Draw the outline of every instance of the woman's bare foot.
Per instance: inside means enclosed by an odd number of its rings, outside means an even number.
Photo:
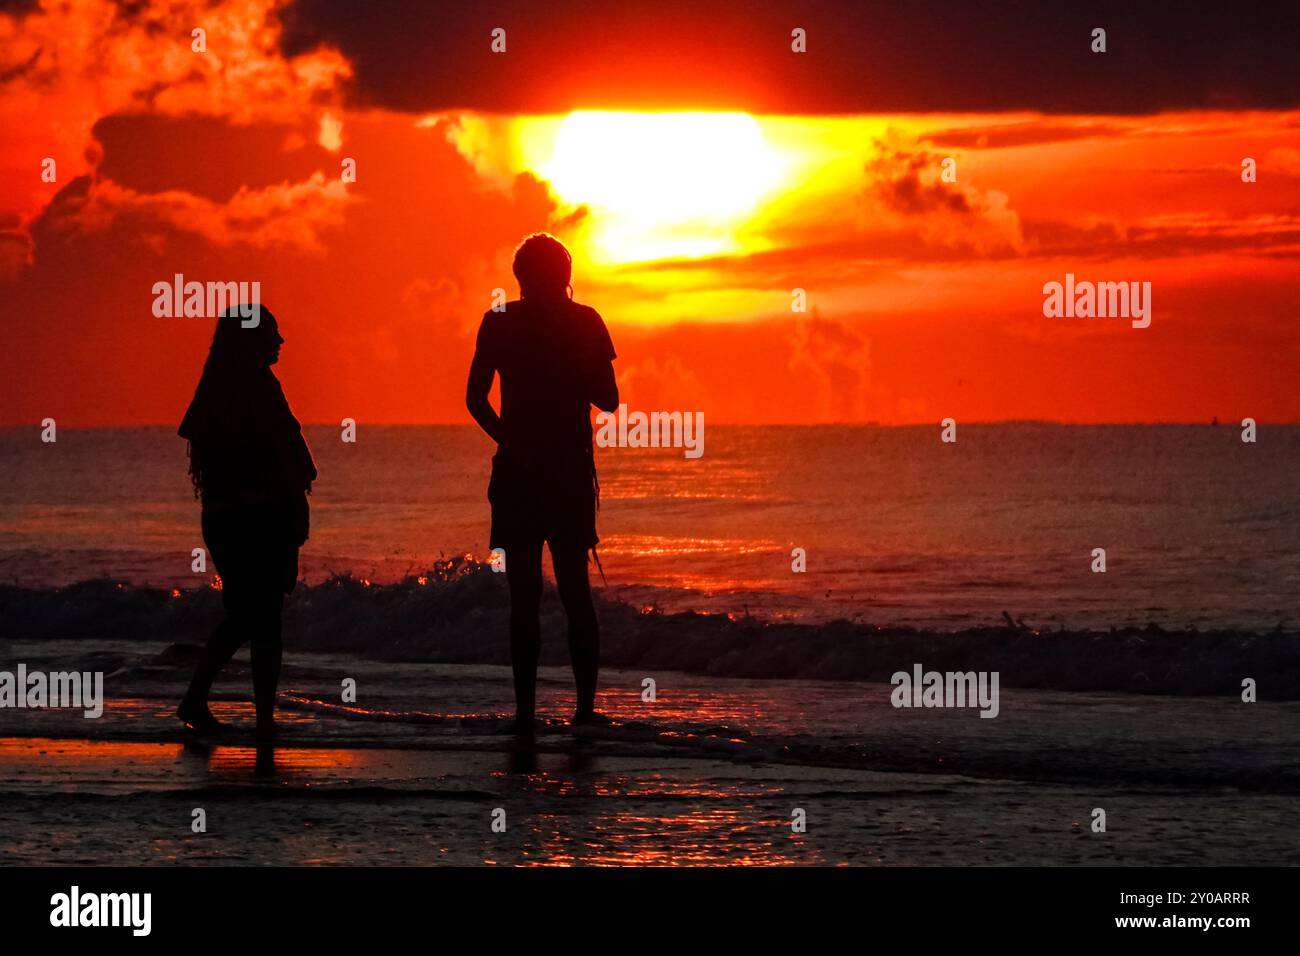
[[[573,727],[586,726],[610,726],[612,722],[610,718],[601,712],[591,710],[576,713],[572,719],[571,723]]]
[[[228,725],[224,724],[217,720],[211,712],[206,702],[196,702],[183,699],[177,709],[177,716],[185,725],[196,733],[205,734],[221,733],[229,729]]]

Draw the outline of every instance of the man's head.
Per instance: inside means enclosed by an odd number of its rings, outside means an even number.
[[[524,298],[547,298],[566,297],[571,278],[572,268],[571,256],[563,244],[549,234],[539,233],[528,236],[516,250],[513,265],[513,272],[520,285],[521,293]]]

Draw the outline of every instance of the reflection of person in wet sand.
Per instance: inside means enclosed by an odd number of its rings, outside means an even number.
[[[550,235],[530,235],[516,251],[513,268],[522,297],[483,317],[468,378],[467,405],[472,417],[497,444],[488,492],[492,518],[489,547],[503,549],[511,598],[510,641],[516,700],[516,733],[530,735],[534,728],[536,672],[540,650],[539,612],[542,587],[542,547],[545,542],[551,553],[557,589],[568,620],[568,643],[577,691],[574,725],[607,722],[595,709],[599,656],[598,627],[588,579],[588,550],[595,554],[598,495],[590,417],[591,405],[612,413],[620,403],[612,363],[616,355],[604,322],[595,310],[571,300],[571,259],[565,247]],[[494,374],[500,376],[500,414],[487,400]]]
[[[274,708],[281,664],[281,620],[284,595],[293,589],[298,575],[298,550],[308,537],[309,513],[307,496],[317,473],[310,451],[271,366],[277,361],[283,340],[272,312],[261,306],[258,324],[245,328],[239,307],[228,311],[219,319],[202,375],[178,434],[189,442],[190,474],[202,507],[201,522],[203,539],[220,578],[225,615],[208,642],[177,713],[184,723],[199,732],[217,732],[227,727],[216,720],[207,705],[212,682],[244,642],[250,643],[257,731],[260,738],[274,734]]]

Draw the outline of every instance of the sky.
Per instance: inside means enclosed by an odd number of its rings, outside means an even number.
[[[211,335],[211,319],[153,315],[157,281],[257,281],[287,340],[277,372],[300,419],[318,423],[465,423],[464,382],[478,323],[499,287],[515,295],[509,259],[525,234],[549,230],[573,250],[575,296],[601,311],[614,338],[622,397],[632,409],[700,411],[713,423],[939,422],[1032,419],[1079,422],[1300,421],[1295,303],[1300,287],[1300,13],[1217,4],[1095,4],[1067,13],[1050,4],[729,3],[412,4],[266,0],[0,2],[0,390],[0,425],[175,425],[189,400]],[[1151,325],[1136,329],[1127,318],[1045,317],[1044,284],[1077,281],[1150,283]],[[1106,29],[1106,52],[1091,52],[1095,27]],[[804,30],[806,53],[791,50],[793,29]],[[492,52],[495,28],[504,29],[505,52]],[[1255,182],[1243,182],[1243,160],[1254,160]]]

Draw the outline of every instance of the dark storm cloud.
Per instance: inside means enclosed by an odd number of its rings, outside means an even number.
[[[300,0],[284,13],[286,52],[299,53],[326,42],[339,48],[357,68],[353,92],[356,102],[412,111],[464,108],[505,112],[562,112],[573,108],[706,107],[777,113],[1031,110],[1060,113],[1140,113],[1189,108],[1284,108],[1300,104],[1300,73],[1295,66],[1295,50],[1300,47],[1300,5],[1202,2],[992,3],[964,0],[906,3],[897,0],[701,2],[496,2],[466,3],[333,0]],[[508,53],[490,53],[490,33],[497,26],[507,30]],[[790,34],[796,26],[807,30],[807,54],[791,53]],[[1090,52],[1092,28],[1107,29],[1107,53]]]
[[[284,181],[301,182],[315,170],[338,163],[314,141],[316,130],[309,126],[274,123],[232,124],[227,118],[192,114],[180,116],[138,113],[108,116],[96,122],[92,134],[103,149],[97,172],[124,186],[147,194],[177,189],[218,202],[228,201],[240,188],[261,189]],[[185,143],[185,150],[174,148],[176,143]],[[196,155],[208,159],[204,162],[195,162]]]

